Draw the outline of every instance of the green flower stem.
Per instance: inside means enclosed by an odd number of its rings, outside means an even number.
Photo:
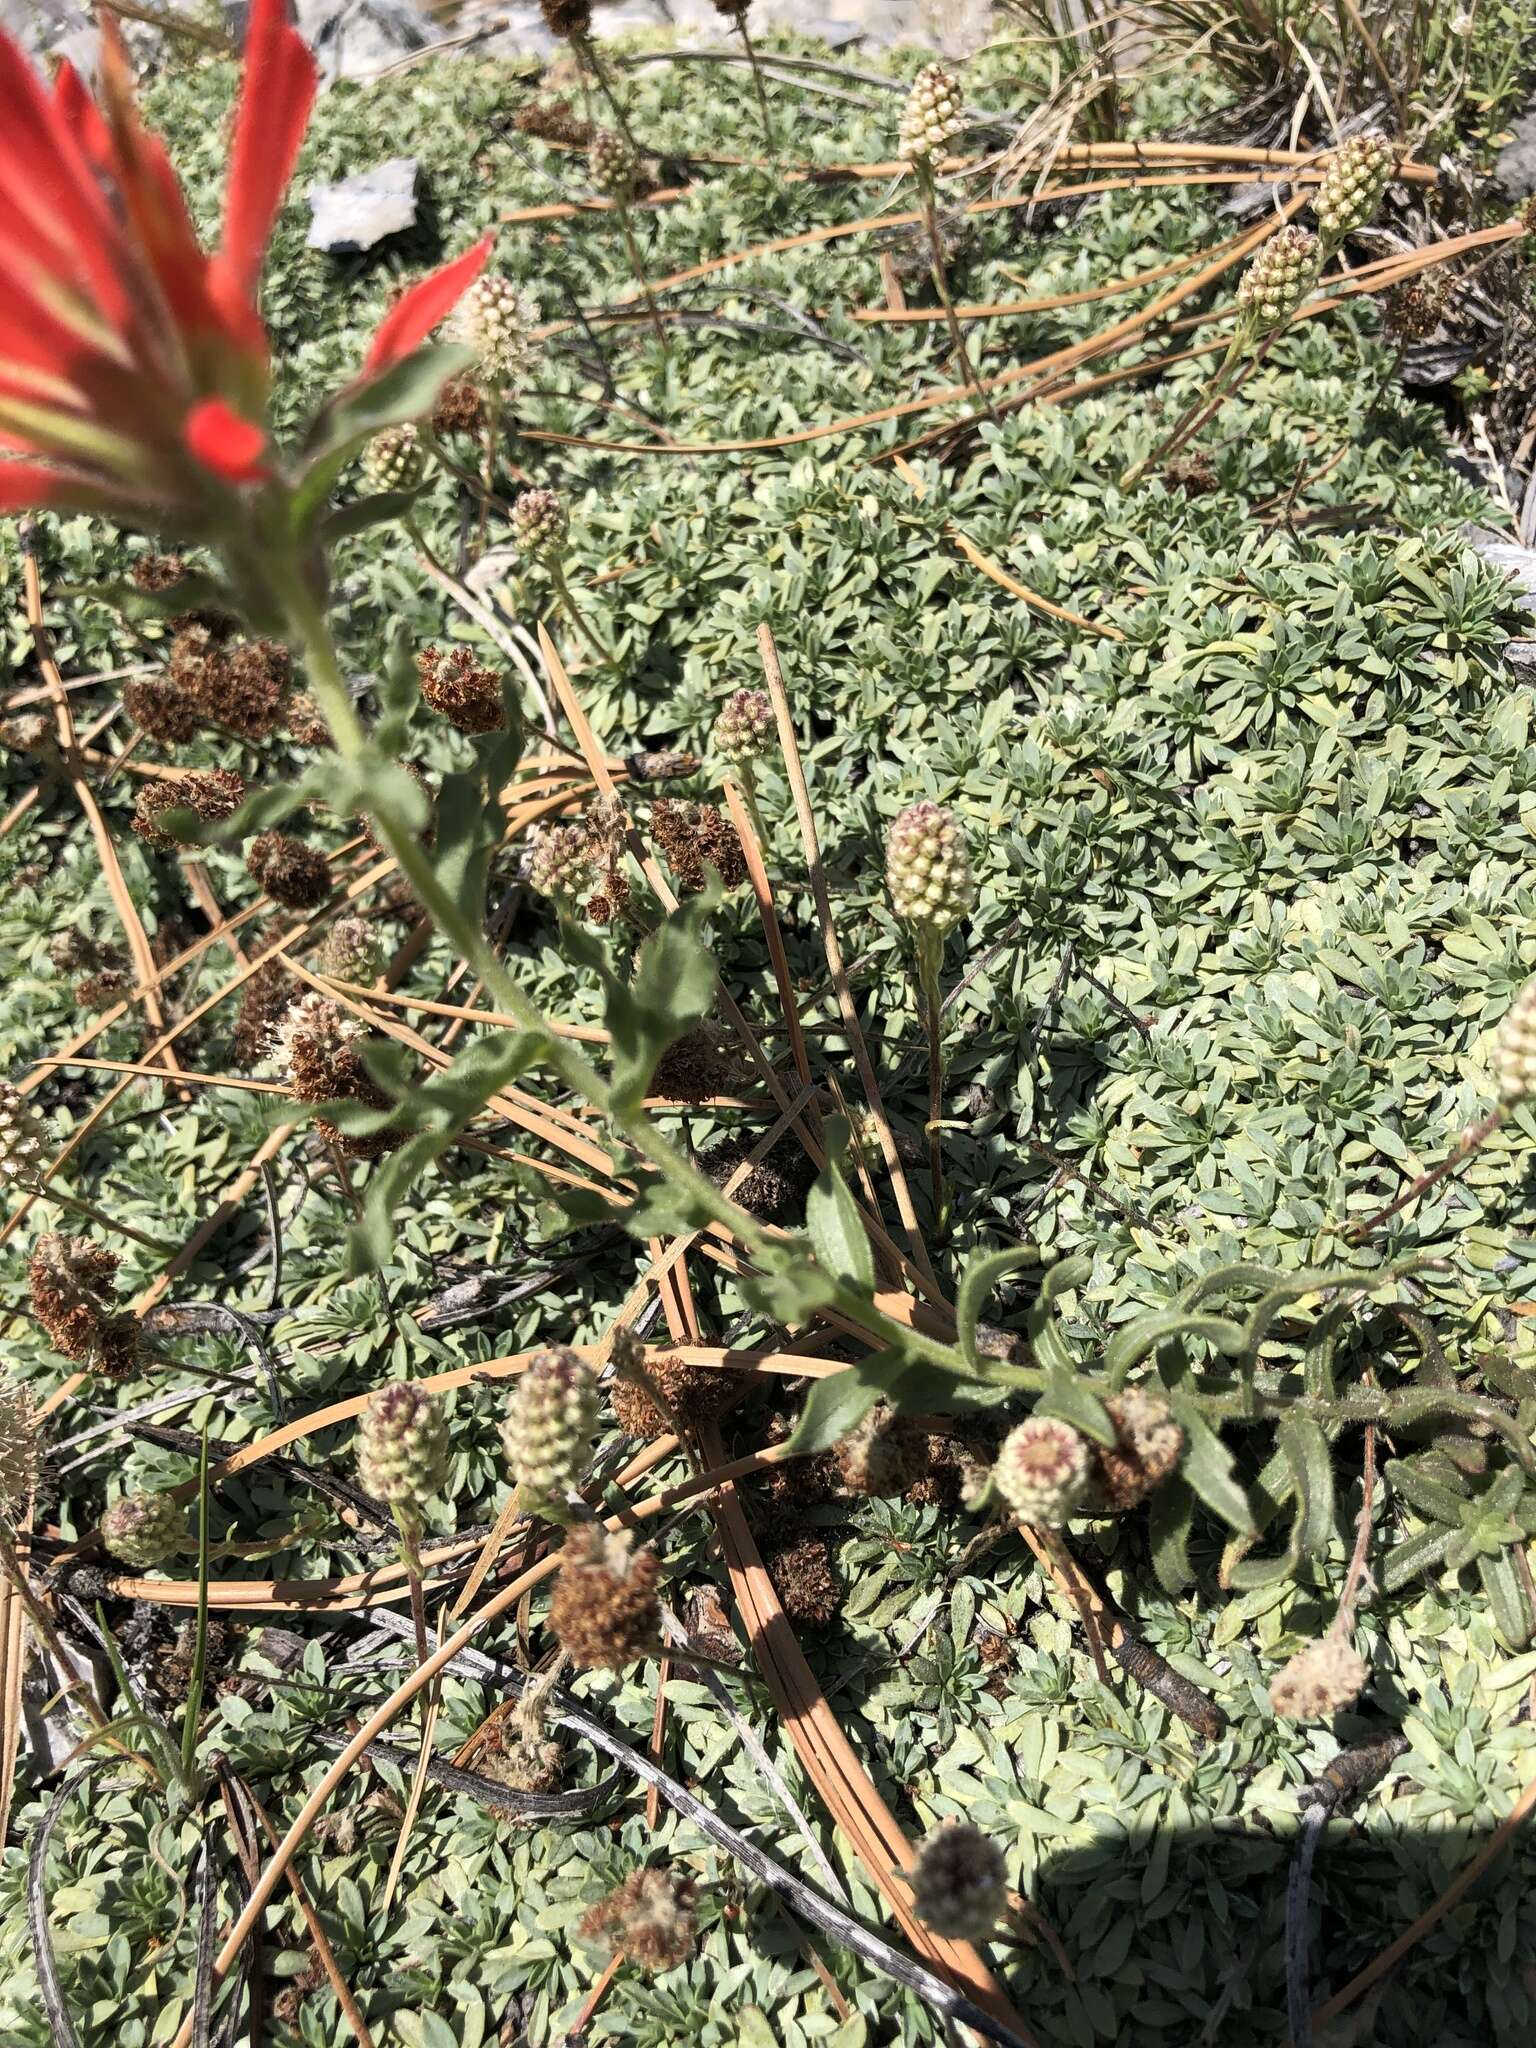
[[[942,1112],[943,1078],[940,973],[944,937],[932,924],[922,924],[916,930],[917,981],[920,993],[928,1058],[929,1091],[927,1133],[935,1227],[942,1231],[946,1205],[940,1123]]]
[[[107,1215],[90,1202],[78,1196],[57,1189],[50,1183],[42,1183],[35,1192],[39,1197],[81,1213],[108,1231],[132,1240],[160,1257],[175,1258],[181,1248],[149,1236],[130,1225]]]
[[[962,328],[952,302],[947,283],[942,243],[938,226],[936,190],[931,167],[926,161],[914,166],[929,247],[931,275],[943,310],[961,370],[962,378],[991,420],[997,422],[997,415],[990,399],[982,387],[969,355]]]
[[[736,776],[755,835],[765,856],[769,845],[766,829],[759,807],[755,784],[755,777],[752,762],[744,761],[736,765]]]
[[[583,614],[576,602],[558,557],[552,554],[546,558],[545,566],[556,595],[578,636],[597,659],[605,664],[612,664],[614,657],[611,650]]]
[[[1167,437],[1150,453],[1123,475],[1120,481],[1120,489],[1129,489],[1150,469],[1168,461],[1186,445],[1214,415],[1226,398],[1235,394],[1261,364],[1273,343],[1274,335],[1269,335],[1249,357],[1235,379],[1232,373],[1248,339],[1240,327],[1235,334],[1204,398],[1196,401],[1186,410]]]
[[[369,807],[383,840],[437,928],[483,983],[496,1005],[544,1042],[542,1060],[566,1088],[585,1099],[651,1166],[715,1222],[728,1229],[761,1264],[772,1265],[783,1243],[726,1196],[637,1109],[615,1107],[603,1077],[572,1041],[557,1036],[540,1009],[510,973],[474,918],[467,916],[443,884],[413,830],[388,804]],[[296,571],[283,580],[292,633],[307,659],[310,684],[331,729],[341,760],[356,773],[371,761],[371,748],[347,688],[323,612],[303,578]],[[1038,1390],[1044,1385],[1044,1372],[986,1360],[973,1371],[957,1348],[888,1318],[857,1289],[828,1274],[831,1305],[866,1332],[880,1349],[892,1349],[912,1363],[930,1363],[958,1378],[979,1379]]]
[[[619,198],[614,202],[630,267],[645,304],[647,314],[664,358],[669,352],[669,344],[658,306],[650,287],[631,224],[628,199]]]
[[[418,1663],[423,1665],[429,1656],[426,1626],[422,1565],[420,1555],[421,1521],[416,1511],[396,1503],[392,1509],[400,1537],[402,1561],[408,1581],[411,1612]]]
[[[579,67],[583,72],[590,71],[607,103],[617,128],[635,157],[639,159],[642,152],[630,125],[626,111],[615,91],[613,83],[593,41],[588,37],[582,37],[576,45]]]

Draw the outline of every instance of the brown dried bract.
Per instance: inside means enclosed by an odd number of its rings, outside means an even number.
[[[280,961],[272,959],[257,967],[241,988],[238,1016],[233,1036],[233,1048],[237,1064],[248,1070],[261,1063],[271,1052],[278,1027],[287,1012],[299,998],[300,990],[293,977]]]
[[[123,705],[132,722],[149,737],[165,745],[179,745],[191,740],[202,729],[203,719],[197,705],[182,686],[169,675],[133,678],[123,688]]]
[[[111,1293],[119,1260],[110,1251],[86,1238],[49,1233],[38,1239],[28,1266],[32,1308],[60,1354],[112,1377],[125,1376],[137,1357],[140,1328],[136,1315],[115,1309]]]
[[[534,100],[518,110],[513,118],[513,124],[520,132],[539,139],[580,147],[589,142],[593,124],[577,115],[568,99],[556,97]]]
[[[599,1943],[651,1975],[680,1966],[692,1953],[696,1936],[693,1883],[661,1870],[641,1870],[633,1872],[584,1915],[577,1930],[583,1939]]]

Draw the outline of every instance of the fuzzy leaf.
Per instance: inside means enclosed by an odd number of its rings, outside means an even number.
[[[956,1321],[958,1345],[967,1362],[974,1367],[981,1364],[976,1344],[976,1332],[983,1308],[1000,1281],[1007,1273],[1029,1263],[1038,1263],[1039,1255],[1035,1248],[1021,1246],[975,1257],[966,1266],[956,1297]]]
[[[1189,1485],[1204,1503],[1239,1533],[1252,1533],[1255,1526],[1251,1504],[1235,1475],[1233,1459],[1217,1433],[1209,1426],[1195,1401],[1174,1389],[1169,1395],[1169,1407],[1186,1432],[1186,1447],[1180,1470]]]
[[[846,1136],[846,1127],[838,1118],[828,1122],[828,1160],[808,1194],[806,1208],[807,1231],[820,1266],[827,1273],[870,1296],[875,1284],[875,1265],[867,1233],[841,1169],[839,1158]]]

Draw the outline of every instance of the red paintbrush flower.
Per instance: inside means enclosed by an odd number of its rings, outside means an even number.
[[[266,247],[304,135],[316,88],[314,59],[277,0],[253,0],[220,244],[211,255],[200,247],[165,146],[138,121],[127,59],[113,19],[103,17],[100,101],[65,64],[50,93],[13,40],[0,33],[0,399],[0,474],[0,512],[55,506],[106,512],[133,526],[222,544],[227,557],[248,559],[288,529],[289,484],[268,435],[268,340],[255,303]],[[321,500],[347,427],[347,408],[419,346],[484,266],[491,238],[408,291],[380,325],[359,378],[329,415]]]

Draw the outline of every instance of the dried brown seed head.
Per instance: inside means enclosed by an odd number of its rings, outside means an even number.
[[[661,1618],[657,1587],[662,1561],[650,1545],[636,1549],[628,1532],[609,1532],[589,1523],[573,1530],[567,1537],[549,1611],[549,1626],[579,1669],[618,1669],[661,1652]]]

